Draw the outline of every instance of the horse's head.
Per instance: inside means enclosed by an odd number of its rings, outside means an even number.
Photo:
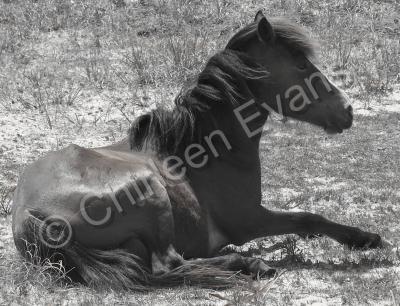
[[[330,133],[340,132],[351,127],[353,118],[352,109],[345,94],[327,79],[312,61],[314,53],[314,45],[312,41],[302,29],[282,19],[271,19],[269,22],[260,10],[256,16],[254,22],[235,35],[227,45],[227,49],[231,49],[245,53],[266,70],[268,77],[250,82],[249,87],[256,101],[264,111],[275,110],[283,115],[320,126]]]

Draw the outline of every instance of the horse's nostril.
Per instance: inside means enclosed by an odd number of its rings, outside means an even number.
[[[347,110],[348,111],[352,114],[353,113],[353,109],[351,105],[350,105],[346,108]]]
[[[349,115],[352,120],[353,118],[353,109],[351,105],[350,105],[345,109],[347,110]]]

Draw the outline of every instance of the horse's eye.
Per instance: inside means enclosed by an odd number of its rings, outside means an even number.
[[[301,70],[306,70],[307,68],[307,64],[306,62],[302,62],[297,64],[297,68]]]

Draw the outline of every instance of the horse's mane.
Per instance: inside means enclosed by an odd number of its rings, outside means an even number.
[[[141,116],[134,121],[129,132],[129,137],[131,149],[142,150],[152,150],[159,153],[175,154],[181,147],[191,144],[196,136],[197,140],[203,137],[197,122],[204,112],[215,107],[227,106],[232,108],[239,105],[239,101],[250,96],[246,81],[269,77],[268,73],[246,54],[240,51],[240,46],[257,37],[256,23],[252,23],[244,28],[231,38],[227,45],[226,49],[212,56],[203,70],[192,85],[183,89],[174,101],[175,107],[171,109],[159,107]],[[297,50],[307,55],[313,55],[314,45],[305,32],[299,27],[281,19],[272,19],[271,23],[276,33],[276,38],[293,50]]]
[[[204,69],[199,75],[196,82],[187,88],[184,88],[175,99],[175,107],[171,109],[159,107],[141,116],[134,121],[130,129],[130,144],[132,149],[150,149],[161,153],[164,152],[171,154],[176,153],[180,146],[190,144],[195,136],[196,124],[201,114],[212,108],[224,106],[234,107],[239,105],[239,99],[245,99],[249,92],[246,83],[247,80],[263,78],[268,76],[268,72],[262,69],[258,66],[245,54],[237,51],[229,50],[224,50],[211,57]],[[197,136],[201,139],[201,135],[197,129]]]

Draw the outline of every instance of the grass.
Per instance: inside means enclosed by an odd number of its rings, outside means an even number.
[[[397,102],[400,79],[399,54],[400,6],[396,1],[348,0],[295,0],[265,1],[261,5],[252,1],[220,0],[211,1],[197,0],[162,0],[38,1],[4,0],[0,3],[0,153],[0,304],[139,304],[208,305],[216,303],[234,305],[306,304],[316,302],[335,304],[400,304],[399,251],[396,247],[400,244],[399,178],[400,174],[398,159],[400,153],[399,112],[388,111],[387,106]],[[342,135],[331,137],[305,123],[272,121],[267,124],[261,145],[263,184],[263,204],[273,209],[313,211],[336,221],[378,232],[394,244],[393,250],[360,252],[350,252],[327,238],[300,239],[296,236],[276,237],[254,241],[240,248],[231,246],[236,251],[262,257],[285,272],[274,280],[251,283],[247,286],[219,292],[194,288],[165,289],[146,294],[119,292],[98,292],[82,286],[69,286],[62,281],[64,271],[47,263],[41,267],[22,262],[17,256],[11,235],[10,195],[25,164],[36,159],[45,152],[61,148],[72,142],[85,146],[105,145],[122,138],[134,117],[160,103],[168,104],[186,81],[198,73],[208,57],[222,48],[232,34],[251,20],[261,6],[269,16],[284,16],[303,25],[321,42],[320,65],[353,99],[356,110],[354,127]]]
[[[10,189],[2,186],[2,187],[0,190],[0,216],[6,217],[10,215],[11,213],[11,201],[12,203],[11,195],[13,188]]]

